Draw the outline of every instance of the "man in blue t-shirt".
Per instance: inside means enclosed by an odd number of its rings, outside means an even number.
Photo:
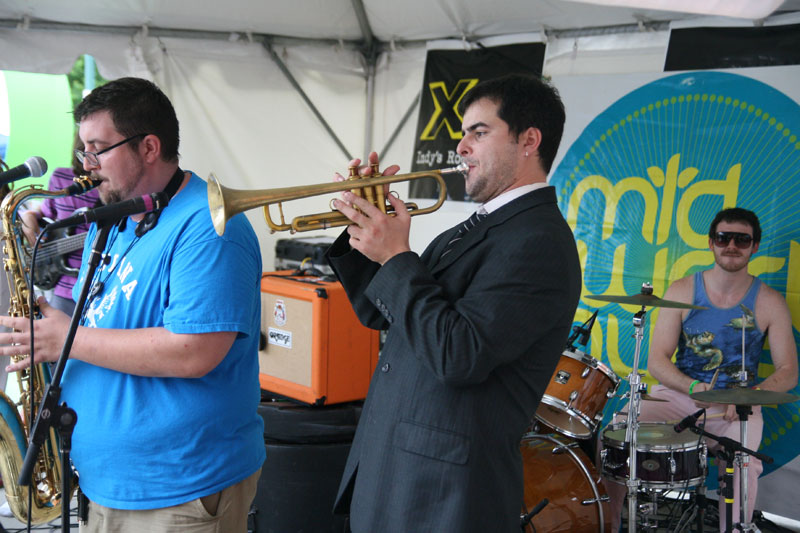
[[[178,121],[169,99],[150,81],[124,77],[93,90],[74,111],[84,149],[75,151],[86,171],[101,182],[97,189],[102,203],[109,204],[164,191],[171,200],[162,210],[124,218],[110,228],[101,265],[89,280],[86,262],[96,235],[105,229],[92,225],[87,235],[83,266],[72,296],[77,298],[86,283],[91,287],[63,377],[63,400],[78,413],[71,454],[89,503],[88,523],[80,531],[167,532],[190,529],[195,532],[246,532],[248,513],[264,458],[263,423],[256,410],[260,399],[257,353],[259,340],[261,256],[255,233],[242,214],[230,219],[224,237],[217,236],[211,223],[204,180],[178,167]],[[69,317],[40,300],[43,317],[37,321],[35,344],[37,362],[57,360],[68,330]],[[29,353],[27,318],[1,317],[0,323],[23,332],[0,335],[4,355],[20,355]],[[18,371],[30,362],[26,359],[9,367]]]

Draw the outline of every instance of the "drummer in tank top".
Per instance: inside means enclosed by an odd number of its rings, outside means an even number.
[[[772,391],[785,392],[797,386],[798,374],[797,354],[788,307],[782,295],[748,273],[749,261],[759,248],[761,233],[759,220],[753,212],[742,208],[728,208],[717,213],[709,228],[709,246],[715,261],[712,268],[675,281],[665,293],[664,299],[708,307],[702,310],[661,308],[655,324],[648,359],[648,370],[659,383],[651,389],[651,395],[668,401],[662,402],[642,402],[639,422],[654,422],[680,419],[701,408],[707,408],[705,431],[740,441],[740,423],[733,405],[707,404],[693,401],[689,394],[710,390],[713,377],[716,373],[715,389],[728,388],[739,381],[742,364],[742,338],[744,330],[744,356],[749,386]],[[757,481],[762,469],[761,461],[751,456],[747,470],[748,490],[748,511],[744,521],[751,522],[757,494]],[[756,406],[748,419],[747,448],[758,450],[764,426],[760,407]],[[619,528],[621,511],[627,488],[623,485],[608,482],[612,511],[612,532]],[[765,339],[768,339],[775,372],[759,383],[757,370]],[[735,470],[733,520],[739,522],[738,466]],[[725,498],[720,498],[720,532],[725,530]],[[707,440],[709,452],[719,448],[715,441]],[[719,472],[724,471],[725,461],[719,461]]]

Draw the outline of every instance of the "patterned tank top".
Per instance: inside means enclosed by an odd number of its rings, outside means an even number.
[[[714,389],[728,388],[740,378],[736,375],[742,369],[743,331],[744,337],[745,367],[748,373],[748,386],[755,383],[760,355],[763,349],[765,334],[758,326],[755,316],[755,302],[762,282],[757,278],[753,278],[753,283],[744,297],[739,303],[729,308],[718,308],[711,303],[706,292],[702,272],[697,272],[694,276],[694,305],[709,307],[704,310],[691,309],[683,323],[676,358],[676,366],[683,373],[702,382],[710,383],[715,372],[719,369],[719,374]]]

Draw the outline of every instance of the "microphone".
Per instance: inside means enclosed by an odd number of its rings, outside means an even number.
[[[23,178],[32,177],[39,177],[45,174],[47,170],[47,164],[44,158],[37,156],[29,158],[22,164],[8,170],[4,172],[0,172],[0,186],[4,185]]]
[[[573,333],[567,340],[566,348],[569,349],[575,350],[574,342],[580,337],[579,343],[585,346],[589,339],[590,334],[599,310],[596,310],[591,317],[580,326],[572,326]]]
[[[95,222],[99,225],[102,225],[115,222],[124,217],[151,211],[163,209],[169,203],[169,196],[164,192],[158,192],[132,199],[98,207],[83,212],[54,222],[44,227],[46,231],[87,223]]]
[[[686,417],[677,424],[674,425],[674,429],[676,433],[679,433],[690,427],[693,427],[699,417],[703,415],[706,409],[701,409],[693,414]]]
[[[540,512],[545,506],[549,504],[549,500],[547,498],[543,498],[532,510],[521,517],[520,524],[522,528],[529,524],[534,516]]]
[[[589,340],[590,333],[593,326],[595,322],[599,310],[596,310],[590,318],[588,322],[583,326],[580,337],[581,338],[577,341],[581,344],[585,346]]]

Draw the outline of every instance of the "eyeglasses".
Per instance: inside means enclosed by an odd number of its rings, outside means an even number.
[[[79,162],[82,164],[86,161],[92,166],[100,166],[98,156],[107,152],[115,148],[125,144],[134,139],[148,135],[149,134],[142,133],[127,138],[98,152],[89,152],[77,149],[74,152]]]
[[[747,233],[735,232],[717,232],[714,237],[714,244],[719,247],[727,247],[732,238],[736,247],[740,249],[747,249],[753,244],[753,237]]]

